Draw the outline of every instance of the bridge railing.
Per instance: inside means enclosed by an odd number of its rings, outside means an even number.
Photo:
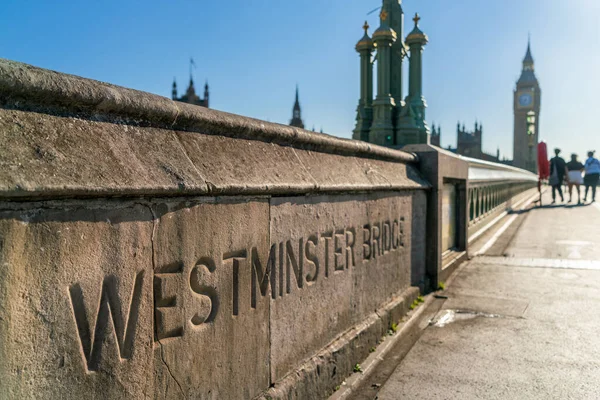
[[[538,179],[537,175],[522,169],[502,164],[484,161],[466,157],[461,157],[469,164],[467,200],[468,198],[468,236],[470,241],[495,218],[510,209],[518,198],[537,186]]]
[[[446,280],[458,265],[468,257],[468,244],[499,220],[500,215],[504,213],[524,197],[531,195],[529,191],[536,186],[537,178],[533,173],[511,166],[464,157],[431,145],[411,145],[403,148],[418,155],[420,172],[433,185],[428,198],[427,229],[430,233],[427,242],[427,269],[428,287],[434,287]]]

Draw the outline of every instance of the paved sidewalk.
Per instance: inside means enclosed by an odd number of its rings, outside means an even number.
[[[518,232],[507,230],[509,237],[499,238],[503,248],[492,246],[493,252],[474,259],[463,267],[449,289],[444,294],[449,297],[424,333],[376,395],[379,400],[402,399],[600,399],[600,276],[600,205],[587,205],[579,207],[547,207],[533,209],[524,213]],[[550,204],[547,193],[544,204]]]

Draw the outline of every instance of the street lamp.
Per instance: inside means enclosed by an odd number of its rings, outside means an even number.
[[[526,118],[527,128],[527,134],[529,138],[529,170],[534,171],[535,164],[535,160],[533,160],[533,148],[535,145],[534,141],[535,137],[535,130],[536,116],[534,111],[529,111]]]

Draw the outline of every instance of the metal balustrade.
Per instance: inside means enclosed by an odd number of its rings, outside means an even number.
[[[537,175],[525,170],[501,164],[478,160],[466,157],[460,157],[469,163],[468,186],[467,196],[468,202],[468,229],[470,237],[485,225],[485,223],[510,208],[514,199],[537,186],[538,179]]]

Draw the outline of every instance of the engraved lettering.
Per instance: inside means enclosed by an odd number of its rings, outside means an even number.
[[[247,253],[245,249],[240,251],[227,253],[223,255],[223,260],[224,262],[232,260],[232,314],[235,316],[239,315],[239,264],[241,260],[245,260],[247,257]]]
[[[370,260],[372,252],[371,249],[371,228],[368,224],[363,226],[363,262]]]
[[[400,247],[404,247],[405,245],[404,241],[405,237],[404,230],[404,226],[405,218],[403,217],[400,218],[399,229],[399,245]]]
[[[299,241],[298,259],[296,259],[293,247],[291,242],[289,239],[286,243],[286,267],[287,289],[287,294],[291,293],[291,271],[292,269],[296,278],[297,285],[298,289],[303,287],[303,258],[304,252],[303,245],[303,241],[302,237]]]
[[[394,250],[398,248],[400,242],[399,233],[399,225],[397,220],[394,220],[392,224],[392,231],[391,236],[392,234],[392,247]]]
[[[326,240],[325,241],[325,276],[327,277],[329,276],[330,256],[331,243],[333,236],[333,232],[326,232],[321,235],[322,239]]]
[[[381,245],[380,236],[380,230],[379,223],[377,223],[372,225],[372,252],[374,260],[378,255],[381,255],[381,248],[380,243]]]
[[[285,256],[284,251],[285,253],[284,243],[282,242],[280,243],[279,244],[279,296],[283,298],[284,292],[284,260]],[[276,293],[275,289],[272,291]]]
[[[345,239],[344,230],[342,229],[335,232],[334,247],[334,271],[344,271],[344,257],[343,250],[345,246]]]
[[[389,221],[386,221],[383,225],[383,234],[382,243],[383,245],[384,253],[389,253],[387,252],[391,251],[392,246],[391,244],[392,240],[391,235],[391,226]]]
[[[346,239],[346,268],[355,267],[355,253],[354,249],[355,239],[355,228],[349,228],[345,231]]]
[[[266,296],[269,290],[269,284],[270,280],[273,287],[276,283],[275,279],[276,245],[273,244],[270,250],[268,259],[264,270],[256,247],[252,247],[251,278],[251,307],[255,309],[257,305],[257,286],[260,286],[260,292],[263,297]],[[272,298],[276,299],[276,289],[274,286],[271,290]]]
[[[189,322],[196,326],[214,321],[219,308],[219,300],[216,285],[211,276],[214,272],[216,268],[214,261],[210,258],[204,257],[199,260],[191,271],[190,276],[190,287],[193,293],[198,296],[205,310],[197,311]]]
[[[319,272],[319,261],[318,257],[316,253],[316,248],[319,242],[318,235],[311,235],[306,242],[305,247],[305,256],[308,263],[314,265],[314,274],[307,273],[306,278],[307,283],[311,283],[315,282],[318,278]]]
[[[240,315],[240,285],[245,281],[246,269],[241,272],[241,268],[249,268],[251,284],[250,307],[256,309],[259,303],[259,296],[266,297],[270,291],[272,301],[291,293],[293,285],[299,290],[313,285],[319,278],[323,266],[326,279],[330,273],[339,273],[357,266],[357,249],[362,252],[363,264],[396,250],[405,245],[405,217],[399,219],[376,221],[362,226],[362,244],[358,238],[360,227],[345,227],[321,233],[313,233],[302,238],[285,240],[271,244],[268,255],[259,252],[259,248],[253,246],[243,250],[224,253],[222,260],[224,265],[230,262],[232,269],[232,316]],[[197,330],[204,324],[213,322],[218,314],[222,300],[218,292],[218,282],[215,273],[217,263],[211,258],[203,257],[189,270],[189,275],[183,276],[184,267],[181,261],[158,268],[154,280],[155,318],[156,339],[161,339],[181,336],[189,329]],[[92,368],[97,364],[97,346],[92,342],[96,336],[102,338],[109,314],[113,315],[112,309],[121,306],[111,293],[117,291],[106,281],[103,285],[100,309],[94,329],[101,332],[93,336],[85,332],[87,321],[85,313],[75,313],[86,360]],[[73,309],[80,309],[83,297],[77,293],[77,285],[71,288]],[[128,338],[119,333],[120,345],[125,349]],[[115,331],[124,332],[123,323],[115,323]],[[122,319],[116,310],[113,319]],[[128,321],[135,317],[132,310]],[[324,242],[323,250],[317,248]],[[181,293],[187,289],[191,293]],[[187,304],[181,304],[182,298]]]
[[[157,270],[162,271],[154,275],[153,284],[154,288],[155,318],[155,335],[158,340],[174,337],[178,337],[183,335],[183,326],[180,318],[178,294],[181,290],[181,273],[183,270],[183,265],[180,261],[162,266]]]
[[[95,321],[91,321],[93,326],[88,321],[83,292],[82,288],[78,283],[73,285],[69,288],[70,297],[83,355],[88,371],[96,371],[101,359],[101,347],[110,324],[108,323],[111,318],[119,353],[121,359],[131,359],[134,349],[134,342],[139,314],[139,310],[142,298],[141,294],[144,272],[140,271],[136,274],[127,314],[127,320],[123,318],[124,311],[121,299],[118,294],[119,280],[115,275],[108,275],[103,281],[99,303],[97,308],[98,312]]]

